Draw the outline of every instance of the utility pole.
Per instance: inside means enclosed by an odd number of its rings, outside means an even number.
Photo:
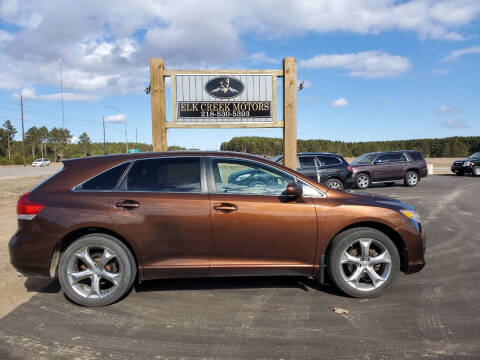
[[[61,95],[61,99],[62,115],[62,128],[65,128],[64,119],[64,104],[63,85],[63,81],[62,66],[62,62],[61,58],[59,58],[60,74]]]
[[[23,103],[23,95],[24,94],[20,93],[21,101],[21,114],[22,132],[22,151],[23,163],[24,167],[26,166],[25,159],[25,146],[24,139],[25,141],[24,130],[24,122]]]
[[[105,133],[105,117],[103,117],[103,140],[104,156],[106,153],[106,148]]]

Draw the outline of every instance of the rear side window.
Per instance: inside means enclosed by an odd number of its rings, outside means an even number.
[[[342,163],[341,160],[335,157],[331,156],[317,156],[317,157],[320,162],[322,166],[337,165],[341,164]]]
[[[130,162],[126,162],[112,168],[90,179],[77,187],[76,190],[104,191],[110,191],[114,189],[116,185],[120,178],[127,168]]]
[[[417,152],[410,152],[408,153],[409,155],[412,159],[413,160],[424,160],[424,159],[421,153]]]
[[[200,175],[200,158],[158,158],[156,159],[139,160],[135,161],[119,188],[119,191],[136,191],[159,192],[201,192]]]
[[[389,157],[390,162],[396,162],[407,161],[407,159],[403,153],[391,153],[390,152]]]
[[[299,162],[300,168],[315,168],[315,160],[313,156],[302,156],[300,157],[299,158]]]

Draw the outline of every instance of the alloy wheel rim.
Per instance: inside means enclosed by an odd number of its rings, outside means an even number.
[[[341,186],[339,182],[337,181],[333,181],[328,184],[328,188],[337,189],[341,189]]]
[[[70,258],[67,265],[67,280],[71,288],[79,295],[85,298],[94,299],[99,299],[104,298],[115,291],[119,286],[122,275],[122,270],[116,253],[109,248],[102,246],[96,245],[94,246],[85,246],[76,251]]]
[[[478,176],[480,176],[480,167],[476,168],[475,169],[474,174]]]
[[[341,274],[345,282],[353,289],[366,292],[375,290],[382,286],[388,279],[391,273],[392,263],[391,255],[384,245],[375,239],[367,238],[362,238],[350,242],[344,249],[341,256],[339,265]]]
[[[417,176],[415,173],[410,173],[408,176],[408,182],[412,185],[416,184],[417,182],[418,177]]]
[[[368,179],[367,177],[363,175],[358,178],[358,185],[362,188],[367,187],[368,185]]]

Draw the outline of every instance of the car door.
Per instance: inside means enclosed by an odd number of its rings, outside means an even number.
[[[305,196],[294,200],[289,200],[282,196],[288,183],[295,182],[294,176],[263,163],[244,159],[220,158],[210,158],[208,164],[210,202],[213,232],[210,265],[210,272],[212,276],[241,275],[246,274],[255,275],[312,274],[317,232],[317,222],[315,206],[311,198]],[[262,172],[267,180],[264,185],[250,186],[241,184],[246,179],[239,179],[236,174],[246,174],[249,169],[253,173]]]
[[[210,206],[207,191],[202,157],[183,157],[175,156],[135,160],[115,192],[113,192],[109,204],[110,216],[122,233],[135,241],[142,255],[144,279],[168,277],[203,276],[208,275],[211,240]]]
[[[298,171],[312,179],[312,180],[319,181],[318,170],[318,165],[314,156],[303,155],[299,155],[301,156],[298,156],[298,167],[297,171]]]
[[[390,153],[389,156],[389,160],[391,167],[391,179],[394,180],[400,180],[404,178],[409,164],[407,159],[403,152],[398,152],[396,153]]]
[[[394,177],[392,173],[392,166],[390,163],[390,157],[388,153],[380,155],[374,160],[372,170],[372,182],[381,181],[385,181],[392,180]]]

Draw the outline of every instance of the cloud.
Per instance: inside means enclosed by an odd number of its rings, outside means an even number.
[[[397,76],[408,71],[411,65],[408,59],[404,57],[390,54],[379,51],[367,51],[357,53],[318,55],[306,60],[300,61],[300,66],[304,68],[316,69],[337,68],[348,70],[348,75],[356,77],[372,78],[376,78]]]
[[[126,121],[127,119],[127,115],[120,113],[118,114],[116,114],[107,116],[104,118],[105,122],[110,123],[122,123]]]
[[[476,54],[480,53],[480,46],[476,45],[478,46],[473,46],[452,51],[449,55],[441,59],[441,61],[446,62],[453,62],[457,61],[459,57],[470,54]]]
[[[348,106],[348,100],[342,97],[341,98],[335,99],[330,105],[333,107],[344,107]]]
[[[79,139],[77,136],[72,136],[72,138],[68,141],[73,144],[74,144],[78,143]]]
[[[33,88],[25,88],[21,90],[24,99],[38,100],[53,101],[57,101],[62,99],[62,94],[60,93],[49,94],[37,95]],[[63,101],[82,102],[89,102],[97,100],[99,97],[93,95],[87,94],[77,93],[63,92]],[[15,99],[20,97],[20,93],[15,93],[14,95]]]
[[[263,52],[262,52],[252,54],[248,57],[248,61],[249,61],[254,64],[264,63],[269,64],[276,64],[280,63],[280,59],[273,58],[269,57]]]
[[[441,124],[445,127],[451,129],[463,129],[470,128],[470,127],[465,121],[457,119],[450,118],[445,121],[442,121]]]
[[[455,41],[463,39],[462,29],[477,19],[480,12],[480,2],[476,0],[413,0],[409,1],[335,0],[294,0],[274,1],[236,0],[226,1],[208,0],[203,1],[147,0],[134,2],[126,0],[108,0],[96,2],[94,7],[80,1],[57,0],[54,7],[48,0],[25,1],[4,0],[0,2],[0,19],[10,27],[0,31],[0,90],[17,90],[19,85],[26,87],[45,85],[59,87],[58,58],[62,58],[65,91],[71,93],[88,93],[96,96],[114,94],[142,93],[149,81],[148,58],[154,56],[165,57],[167,68],[220,68],[241,62],[255,61],[274,64],[274,59],[259,51],[249,55],[244,46],[246,38],[270,39],[297,38],[308,33],[321,34],[340,32],[364,35],[395,31],[414,33],[421,39],[440,39]],[[408,60],[400,57],[391,59],[395,64],[377,73],[365,64],[359,68],[346,68],[352,76],[376,77],[391,76],[409,70]]]
[[[463,111],[460,109],[461,108],[442,105],[442,106],[437,107],[437,111],[443,114],[455,114],[460,113]]]

